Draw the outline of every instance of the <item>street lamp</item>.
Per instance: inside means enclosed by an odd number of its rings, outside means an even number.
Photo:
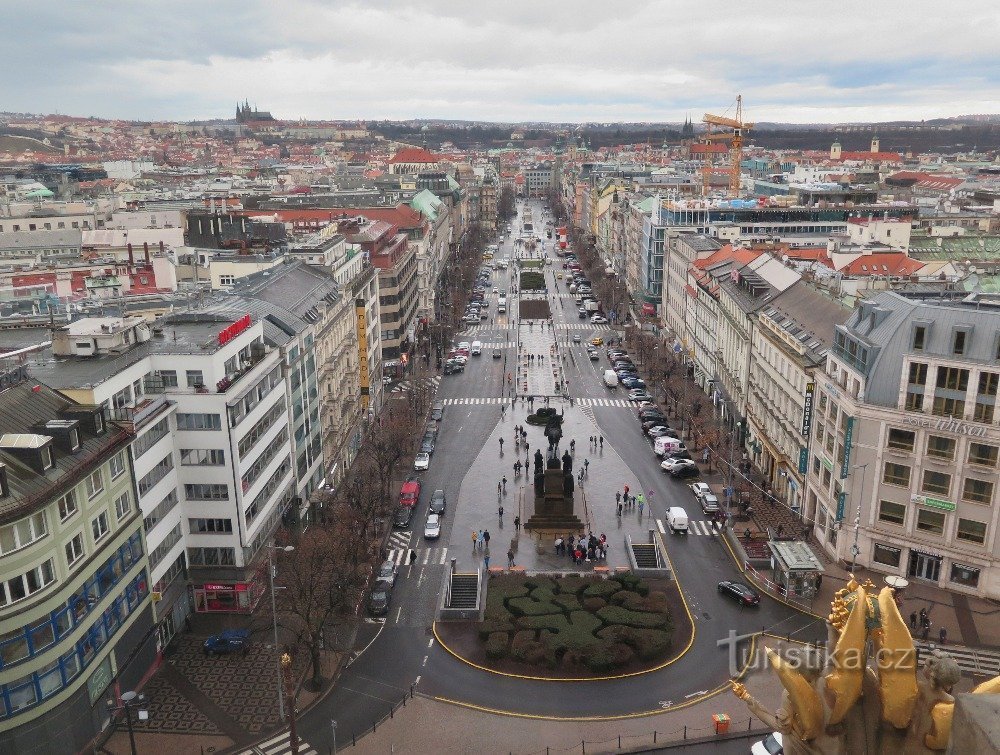
[[[274,578],[276,569],[273,557],[274,551],[291,552],[295,550],[294,546],[281,546],[267,545],[269,582],[271,598],[272,619],[274,647],[277,654],[279,649],[275,591]],[[282,687],[282,677],[280,663],[280,654],[277,659],[279,664],[278,685],[279,719],[284,719],[284,693]]]
[[[112,713],[120,713],[124,712],[130,743],[130,748],[132,755],[137,755],[137,751],[131,717],[131,710],[144,704],[145,700],[145,696],[130,690],[121,694],[119,699],[120,704],[116,705],[113,699],[108,699],[107,704]],[[140,708],[137,712],[137,720],[144,721],[148,719],[148,711]]]
[[[851,575],[855,570],[857,557],[860,553],[859,542],[859,537],[861,514],[861,508],[863,500],[864,490],[864,482],[868,463],[853,466],[851,472],[861,467],[862,473],[861,490],[857,498],[858,502],[854,522],[854,539],[851,550],[852,557],[851,568]]]
[[[742,428],[742,421],[738,421],[735,425],[733,433],[730,438],[730,448],[727,491],[727,514],[731,516],[732,512],[731,507],[731,503],[733,495],[733,473],[734,455],[735,447],[739,440]]]

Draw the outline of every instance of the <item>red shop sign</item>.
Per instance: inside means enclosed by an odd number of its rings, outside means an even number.
[[[234,591],[236,586],[229,584],[209,584],[207,583],[203,585],[203,589],[206,590],[219,592],[222,591]]]
[[[247,314],[242,317],[218,333],[218,344],[221,346],[229,342],[238,335],[250,327],[252,323],[250,314]]]

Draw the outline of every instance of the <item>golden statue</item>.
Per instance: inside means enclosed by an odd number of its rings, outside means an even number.
[[[891,588],[885,587],[875,596],[875,586],[869,581],[859,585],[853,577],[846,587],[836,593],[827,621],[829,654],[810,646],[789,649],[783,656],[765,647],[766,656],[785,690],[781,707],[773,713],[750,695],[743,684],[731,680],[732,690],[761,721],[783,734],[784,752],[796,755],[844,755],[851,752],[921,755],[947,749],[955,703],[951,691],[961,672],[952,657],[936,651],[926,658],[922,674],[918,674],[916,651],[909,631],[900,614]],[[972,693],[1000,693],[1000,676],[976,687]]]

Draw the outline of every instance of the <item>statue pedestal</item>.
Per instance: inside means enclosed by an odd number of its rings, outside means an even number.
[[[542,490],[541,494],[536,493],[534,497],[534,510],[525,523],[525,530],[550,530],[561,534],[578,533],[584,530],[584,524],[574,512],[575,506],[576,492],[564,493],[565,480],[566,476],[561,468],[549,468],[544,470]]]

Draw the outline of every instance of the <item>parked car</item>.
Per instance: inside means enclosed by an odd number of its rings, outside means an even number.
[[[440,489],[436,489],[432,495],[428,507],[429,513],[435,514],[441,516],[445,515],[446,507],[446,496],[444,491]]]
[[[646,434],[653,440],[662,436],[668,436],[673,437],[673,431],[668,427],[661,425],[656,425],[649,429]]]
[[[433,441],[429,441],[425,439],[421,444],[420,449],[420,453],[429,455],[433,454],[435,446]]]
[[[416,455],[414,463],[414,469],[418,471],[425,471],[429,469],[430,459],[430,453],[422,452]]]
[[[203,642],[203,653],[208,656],[224,655],[239,652],[245,656],[249,649],[250,629],[228,629],[218,634],[212,635]]]
[[[607,318],[599,315],[593,315],[590,319],[591,324],[606,324],[609,322]]]
[[[398,568],[392,560],[386,559],[380,566],[376,579],[380,581],[384,581],[388,582],[394,588],[398,572]]]
[[[629,391],[628,397],[631,401],[652,401],[652,395],[644,389],[633,389]]]
[[[462,373],[464,370],[464,365],[450,360],[444,364],[443,371],[443,375],[448,375]]]
[[[718,592],[723,595],[745,606],[755,606],[760,604],[760,595],[755,591],[749,587],[739,582],[733,581],[725,580],[718,583]]]
[[[704,513],[713,513],[719,511],[719,504],[718,499],[713,493],[707,493],[701,497],[700,502],[702,509]]]
[[[374,616],[381,616],[388,613],[391,597],[391,585],[380,580],[373,585],[368,601],[368,609],[370,614]]]
[[[770,734],[760,741],[753,743],[751,750],[751,755],[783,755],[783,735],[779,732],[775,731]]]
[[[431,420],[440,421],[443,419],[444,406],[443,402],[436,402],[433,406],[430,415]]]
[[[424,538],[430,540],[439,538],[441,529],[440,518],[439,514],[429,514],[426,521],[424,531]]]
[[[597,361],[599,360],[599,356],[596,350],[588,350],[588,354],[591,361]]]
[[[414,508],[406,506],[399,506],[395,513],[393,521],[393,527],[397,529],[404,529],[408,527],[412,519]]]
[[[696,464],[692,466],[683,466],[670,470],[669,474],[673,477],[678,479],[696,477],[700,475],[700,472]]]
[[[699,482],[698,483],[694,483],[689,486],[695,496],[699,501],[703,495],[711,493],[711,489],[707,483]]]
[[[402,485],[399,498],[399,503],[404,506],[411,507],[415,507],[418,503],[422,485],[419,480],[415,475],[411,475],[407,481]]]
[[[578,310],[579,319],[585,319],[589,316],[589,312],[583,307],[580,307]]]
[[[580,344],[581,342],[581,338],[580,334],[574,334],[572,340],[574,344]]]
[[[666,458],[665,460],[661,462],[661,467],[665,472],[672,473],[677,469],[684,467],[696,466],[694,461],[687,459]]]

